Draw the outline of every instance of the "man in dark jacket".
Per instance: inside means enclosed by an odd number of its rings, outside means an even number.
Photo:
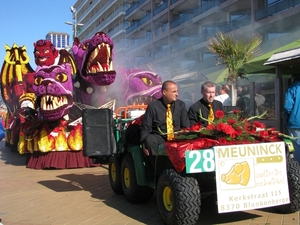
[[[178,131],[182,128],[189,127],[189,120],[187,114],[186,107],[184,102],[178,99],[178,88],[176,83],[172,81],[165,81],[162,86],[162,98],[161,98],[150,103],[147,108],[142,121],[141,130],[141,137],[140,141],[143,145],[143,150],[147,156],[155,156],[159,145],[164,143],[167,139],[167,135],[162,135],[161,131],[162,133],[167,133],[166,113],[167,109],[167,105],[170,104],[171,112],[172,110],[173,128],[174,132]]]
[[[199,122],[201,122],[201,124],[205,126],[209,123],[207,121],[200,118],[200,109],[201,111],[202,117],[209,120],[210,108],[211,107],[214,115],[217,110],[222,110],[223,112],[223,106],[221,102],[216,100],[214,100],[216,92],[216,86],[213,82],[209,81],[205,81],[201,86],[201,93],[203,97],[192,105],[189,109],[188,114],[190,123],[190,127],[191,126]]]

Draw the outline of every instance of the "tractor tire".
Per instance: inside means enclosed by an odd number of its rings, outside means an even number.
[[[121,158],[116,156],[113,156],[109,157],[109,179],[112,190],[117,194],[122,195],[123,193],[121,178]]]
[[[293,158],[289,158],[288,156],[287,161],[287,176],[289,188],[290,202],[289,204],[283,205],[276,207],[275,206],[276,212],[277,211],[284,214],[289,213],[293,213],[300,210],[300,166],[298,162]]]
[[[143,203],[147,202],[152,199],[154,191],[154,189],[147,186],[141,186],[137,184],[137,181],[136,172],[133,160],[131,154],[127,153],[124,157],[122,161],[121,170],[121,178],[122,188],[125,196],[128,201],[132,203]]]
[[[157,204],[161,218],[165,224],[171,225],[183,225],[187,224],[191,225],[195,224],[198,220],[200,214],[201,206],[201,198],[200,189],[198,183],[195,178],[189,177],[183,177],[178,174],[172,169],[168,169],[163,172],[158,181],[157,188]]]

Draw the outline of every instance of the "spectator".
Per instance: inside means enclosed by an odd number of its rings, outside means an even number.
[[[286,118],[287,118],[286,123],[286,128],[287,128],[290,135],[294,137],[297,137],[297,139],[292,141],[294,146],[295,151],[294,156],[297,161],[300,162],[300,119],[299,121],[300,115],[300,97],[299,99],[300,93],[300,74],[293,74],[291,79],[292,83],[292,84],[288,89],[285,94],[284,111]]]
[[[230,91],[230,87],[227,85],[222,85],[220,88],[219,93],[220,94],[213,99],[220,101],[221,103],[222,101],[223,106],[232,106],[232,101],[229,95]]]
[[[191,126],[199,122],[200,122],[205,125],[207,125],[208,123],[209,122],[200,118],[200,109],[201,111],[202,117],[211,121],[213,121],[215,116],[214,113],[218,110],[223,110],[223,106],[221,102],[213,99],[215,98],[216,86],[213,82],[209,81],[205,81],[201,86],[201,93],[203,97],[192,105],[189,109],[188,113],[190,124]],[[212,118],[209,118],[211,114],[210,115],[210,111],[212,114]]]
[[[251,101],[250,94],[249,86],[247,85],[246,84],[243,88],[241,95],[241,96],[237,101],[236,106],[240,107],[244,113],[244,117],[253,116],[249,114],[251,114],[250,101]],[[255,115],[259,115],[259,112],[258,107],[264,104],[265,102],[265,98],[263,95],[256,93],[254,93],[254,100],[255,100],[254,104],[255,110]]]
[[[186,108],[184,102],[178,99],[178,88],[176,83],[172,81],[165,81],[162,86],[162,97],[150,103],[147,108],[142,121],[141,130],[141,136],[140,141],[143,145],[143,149],[146,156],[150,156],[150,160],[153,166],[154,164],[158,146],[163,143],[167,140],[168,136],[162,135],[159,129],[164,133],[167,133],[169,129],[173,129],[174,132],[178,131],[182,128],[189,127],[189,122]],[[172,127],[168,127],[166,122],[167,116],[166,114],[169,103],[171,108],[172,116]]]

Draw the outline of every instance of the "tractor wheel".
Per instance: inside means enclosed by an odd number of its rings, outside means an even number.
[[[133,160],[131,154],[126,154],[123,159],[121,167],[121,178],[122,188],[125,196],[128,201],[132,203],[143,203],[148,201],[153,198],[154,189],[147,186],[141,186],[137,184],[137,181],[136,172]]]
[[[111,187],[113,191],[117,194],[123,194],[123,192],[121,180],[121,158],[116,156],[111,156],[113,157],[109,157],[109,178]]]
[[[196,224],[200,214],[201,202],[200,188],[196,179],[189,177],[183,177],[178,174],[172,169],[168,169],[163,172],[158,181],[157,188],[157,202],[158,208],[161,218],[165,224],[179,224],[183,225],[188,224]]]
[[[280,212],[281,213],[293,213],[299,210],[300,208],[300,166],[298,162],[293,158],[289,158],[288,156],[287,161],[287,176],[289,188],[290,202],[289,204],[283,205],[276,207],[276,210]]]

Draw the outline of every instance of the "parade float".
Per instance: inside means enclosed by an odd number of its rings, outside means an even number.
[[[3,100],[7,108],[7,116],[4,124],[6,146],[12,150],[21,154],[27,154],[27,167],[36,169],[55,168],[61,169],[96,166],[101,165],[82,155],[82,110],[89,109],[107,108],[114,111],[116,105],[139,104],[145,105],[154,99],[161,97],[161,77],[156,73],[135,68],[118,68],[118,76],[113,66],[114,50],[114,44],[110,37],[102,32],[98,32],[90,38],[82,41],[75,37],[71,54],[64,49],[57,50],[49,40],[39,40],[34,43],[34,61],[37,67],[33,69],[26,51],[26,46],[21,47],[14,43],[12,47],[5,45],[6,54],[1,71],[1,92]]]

